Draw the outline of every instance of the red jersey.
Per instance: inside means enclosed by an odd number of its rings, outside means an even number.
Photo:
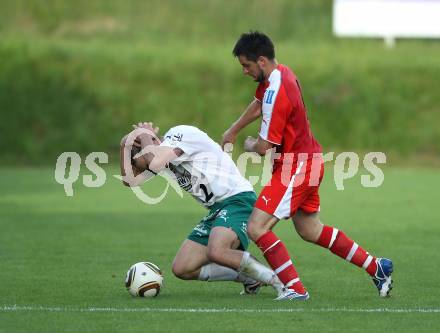
[[[293,162],[297,160],[299,154],[308,154],[309,158],[313,157],[313,154],[322,152],[320,144],[314,138],[311,130],[298,81],[294,73],[286,66],[279,64],[266,81],[259,84],[256,90],[255,96],[262,104],[262,114],[263,118],[259,134],[261,138],[276,145],[277,147],[277,152],[281,153],[281,157],[275,161],[274,168],[282,163],[285,153],[294,153],[294,157]]]

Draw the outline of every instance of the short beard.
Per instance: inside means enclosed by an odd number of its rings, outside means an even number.
[[[256,79],[255,78],[255,82],[261,83],[265,81],[265,79],[263,71],[260,71],[260,72]]]

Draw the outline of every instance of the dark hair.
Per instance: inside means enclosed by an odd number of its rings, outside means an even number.
[[[264,34],[257,31],[251,31],[248,33],[243,33],[235,45],[233,50],[233,54],[235,57],[244,56],[249,60],[256,61],[260,56],[264,56],[271,60],[275,59],[275,53],[274,46],[272,42],[268,36]]]

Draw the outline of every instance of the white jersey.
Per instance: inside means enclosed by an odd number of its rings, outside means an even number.
[[[221,147],[215,142],[204,132],[194,126],[180,125],[169,129],[164,136],[161,146],[175,148],[179,148],[183,151],[182,155],[170,162],[167,168],[175,177],[180,187],[189,193],[206,207],[241,192],[253,191],[252,185],[242,176],[229,155],[222,151]]]

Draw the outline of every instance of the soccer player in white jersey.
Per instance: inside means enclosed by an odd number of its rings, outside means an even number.
[[[174,259],[172,270],[176,277],[186,280],[219,281],[235,281],[243,283],[245,293],[256,293],[263,283],[273,286],[280,296],[284,291],[284,286],[273,271],[259,262],[246,251],[249,241],[247,234],[247,222],[256,199],[252,186],[240,173],[229,155],[222,151],[221,147],[205,133],[193,126],[180,125],[172,128],[166,132],[162,140],[158,138],[158,128],[153,128],[153,123],[139,123],[131,133],[121,140],[121,173],[124,185],[136,187],[161,171],[172,175],[180,186],[210,211],[193,230],[181,246]]]

